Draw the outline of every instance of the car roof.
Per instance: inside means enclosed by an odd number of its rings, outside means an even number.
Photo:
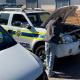
[[[46,14],[46,11],[24,11],[27,13],[41,13],[45,12]]]
[[[0,13],[49,13],[45,11],[24,11],[26,12],[20,11],[0,11]]]
[[[1,12],[5,13],[3,12],[8,13],[22,13],[20,12],[25,13],[49,13],[39,8],[33,8],[35,9],[29,8],[23,8],[25,9],[19,8],[3,8],[5,9],[1,11]]]

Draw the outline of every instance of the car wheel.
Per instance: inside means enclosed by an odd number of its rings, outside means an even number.
[[[36,50],[36,54],[42,61],[43,63],[45,60],[45,47],[46,46],[43,45],[39,46]]]

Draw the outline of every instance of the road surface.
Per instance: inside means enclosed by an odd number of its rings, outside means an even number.
[[[66,58],[67,57],[59,59],[56,66],[55,66],[54,70],[56,74],[55,73],[54,77],[48,79],[51,80],[80,80],[80,54],[74,56],[70,56]]]

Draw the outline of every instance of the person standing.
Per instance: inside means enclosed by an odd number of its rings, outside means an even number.
[[[47,72],[49,76],[50,77],[54,75],[56,73],[51,70],[53,70],[55,55],[56,55],[57,45],[59,41],[59,34],[62,33],[63,33],[63,28],[61,22],[62,24],[62,18],[60,17],[58,17],[57,20],[50,20],[46,26],[47,31],[46,32],[44,39],[45,43],[45,48],[46,62],[46,66]]]

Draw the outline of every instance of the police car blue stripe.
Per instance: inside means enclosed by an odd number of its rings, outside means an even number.
[[[12,34],[16,34],[16,31],[12,31]]]
[[[27,33],[23,33],[22,31],[21,35],[23,36],[32,37],[44,38],[44,35],[35,34]]]
[[[34,34],[27,33],[23,33],[22,31],[21,36],[33,37]]]
[[[44,38],[44,35],[39,35],[39,38]]]
[[[22,31],[21,36],[33,37],[44,38],[44,35],[34,34],[30,33],[26,33],[23,32]],[[13,31],[12,34],[16,35],[16,31]]]

